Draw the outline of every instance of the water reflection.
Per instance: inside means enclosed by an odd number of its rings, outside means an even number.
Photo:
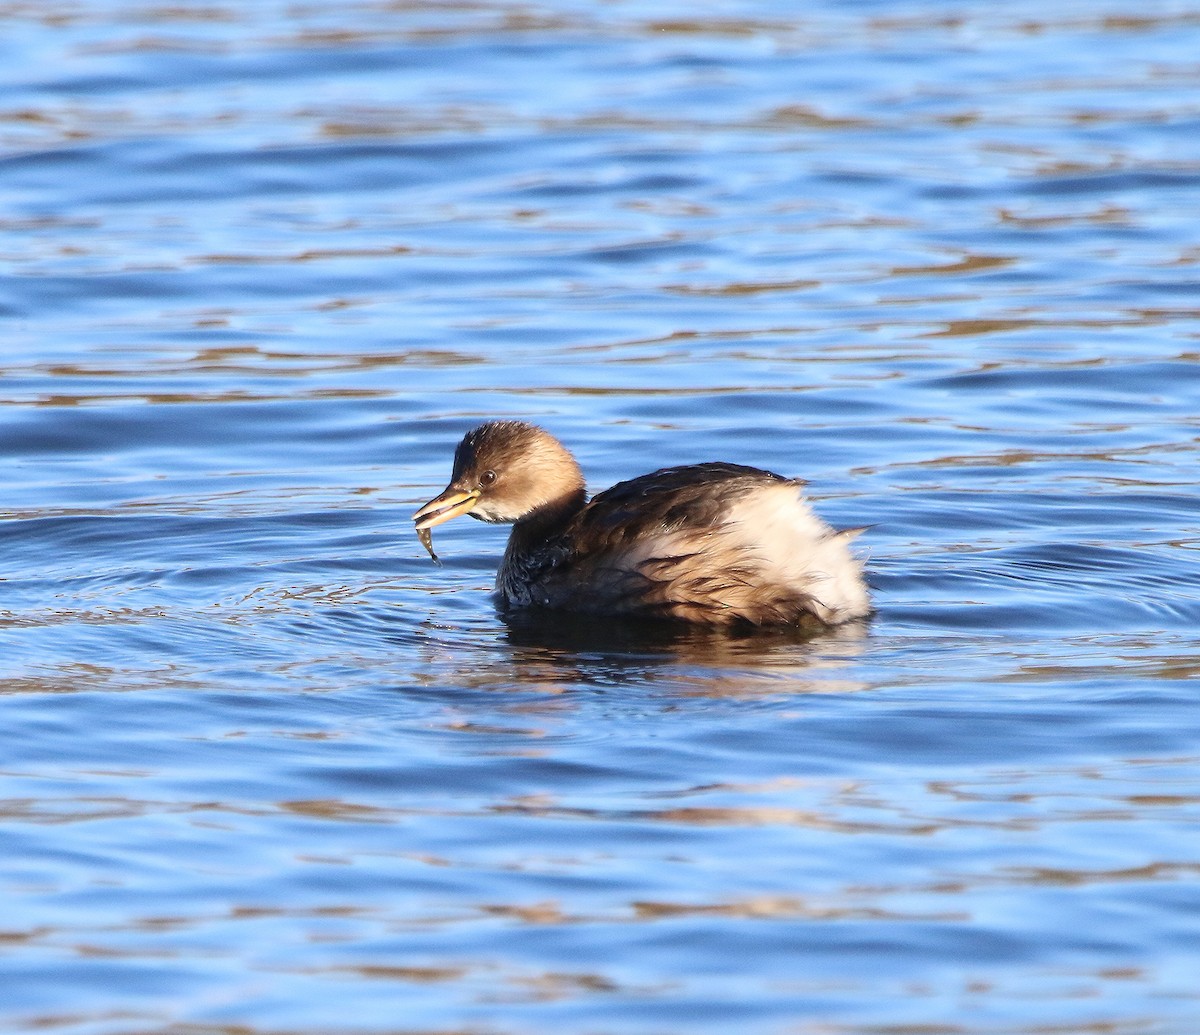
[[[672,693],[688,696],[734,697],[767,694],[844,693],[866,689],[865,684],[849,677],[849,670],[862,650],[868,633],[869,622],[849,623],[831,630],[775,629],[741,631],[697,629],[674,623],[619,620],[537,611],[502,611],[511,677],[517,684],[533,689],[578,685],[615,685],[652,684],[669,674]]]

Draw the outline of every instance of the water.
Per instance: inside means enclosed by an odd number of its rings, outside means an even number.
[[[5,1030],[56,1033],[856,1033],[1195,1035],[1200,1023],[1200,730],[1196,721],[1200,398],[1200,5],[1162,0],[1067,3],[733,3],[145,4],[131,0],[51,0],[0,8],[1,560],[0,1019]],[[502,620],[488,595],[504,532],[464,520],[438,530],[439,570],[412,536],[409,514],[444,484],[456,439],[483,416],[540,420],[577,451],[594,489],[669,463],[721,458],[803,476],[832,524],[875,526],[862,540],[879,613],[871,623],[817,638],[665,635]]]

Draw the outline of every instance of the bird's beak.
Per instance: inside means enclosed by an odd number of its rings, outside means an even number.
[[[420,531],[433,527],[458,516],[469,513],[476,505],[480,497],[479,489],[465,491],[451,485],[440,494],[420,508],[413,516],[416,530]]]

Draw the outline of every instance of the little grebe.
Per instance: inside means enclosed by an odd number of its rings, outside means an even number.
[[[828,625],[867,615],[871,609],[860,562],[850,553],[850,543],[862,529],[834,530],[813,513],[801,497],[802,482],[751,467],[719,462],[667,468],[618,484],[587,501],[583,474],[571,453],[546,431],[522,421],[487,422],[468,433],[456,449],[450,485],[413,515],[416,526],[428,548],[428,529],[463,513],[487,522],[514,524],[495,585],[503,603],[595,614],[667,618],[714,625],[772,625],[817,622]]]

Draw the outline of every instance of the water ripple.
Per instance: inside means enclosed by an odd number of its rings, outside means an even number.
[[[68,1035],[140,1031],[741,1032],[1091,1031],[1193,1035],[1196,1014],[1197,624],[1197,245],[1197,13],[1167,0],[1053,11],[1017,4],[816,6],[546,3],[249,5],[8,3],[0,75],[0,310],[8,331],[0,373],[0,462],[8,475],[0,527],[0,701],[7,733],[1,774],[4,1024]],[[436,569],[412,534],[411,511],[443,485],[463,431],[496,414],[542,421],[577,452],[593,490],[663,465],[725,458],[804,478],[815,508],[836,526],[858,526],[878,613],[830,635],[742,635],[500,615],[489,595],[504,532],[472,522],[443,529]]]

